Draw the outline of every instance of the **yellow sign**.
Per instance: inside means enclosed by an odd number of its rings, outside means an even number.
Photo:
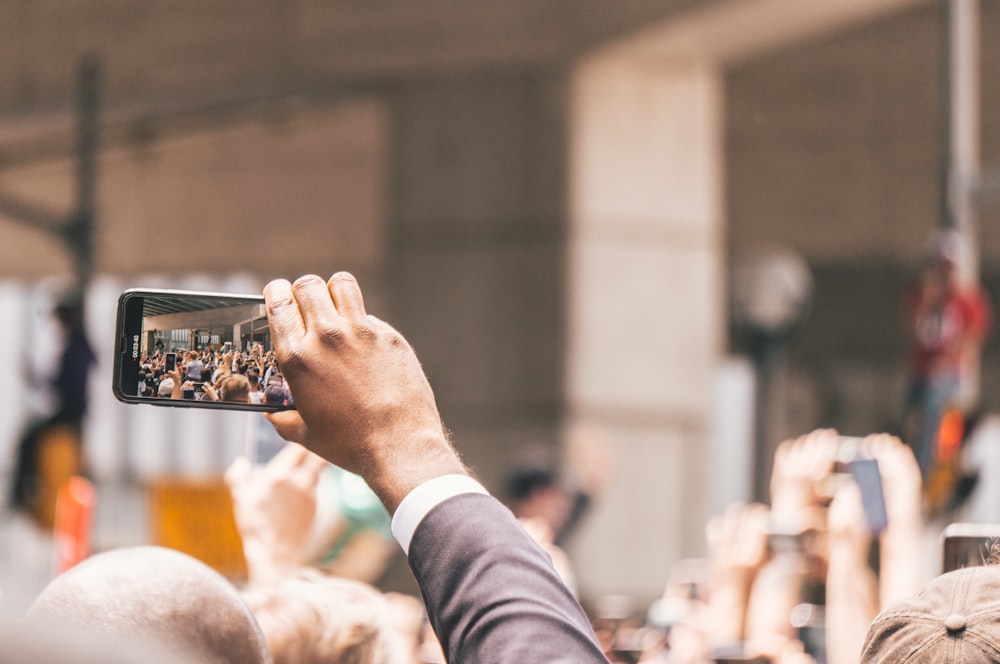
[[[179,478],[161,478],[149,482],[149,495],[151,538],[154,544],[184,552],[200,560],[233,581],[246,580],[247,572],[241,541],[235,523],[230,493],[223,479],[219,477],[199,479]]]

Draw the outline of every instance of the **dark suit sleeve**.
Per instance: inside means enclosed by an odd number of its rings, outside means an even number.
[[[430,618],[450,664],[522,663],[606,663],[582,608],[554,571],[548,556],[524,531],[510,512],[493,497],[480,494],[464,494],[450,498],[432,509],[416,529],[409,548],[409,563],[421,587]]]

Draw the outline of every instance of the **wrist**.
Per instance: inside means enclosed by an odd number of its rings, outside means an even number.
[[[391,515],[394,514],[399,504],[413,489],[427,481],[443,475],[469,475],[468,471],[440,429],[426,429],[419,432],[412,432],[405,437],[405,442],[399,438],[387,444],[378,444],[373,447],[384,452],[371,460],[371,464],[360,473]]]

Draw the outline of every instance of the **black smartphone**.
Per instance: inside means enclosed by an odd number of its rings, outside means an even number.
[[[847,465],[850,474],[860,489],[862,503],[870,533],[877,535],[885,530],[887,526],[887,516],[880,474],[877,461],[871,458],[859,458],[849,461]]]
[[[1000,552],[1000,524],[956,523],[952,523],[946,527],[941,536],[943,553],[942,562],[942,572],[944,573],[965,567],[986,565],[994,556],[994,551]]]
[[[115,362],[113,376],[113,392],[118,399],[126,403],[236,410],[278,411],[295,407],[286,387],[281,395],[265,396],[262,385],[254,387],[244,380],[226,381],[225,389],[219,391],[218,400],[199,400],[181,390],[180,399],[171,399],[172,391],[161,386],[159,392],[165,395],[141,396],[135,378],[143,363],[159,349],[175,357],[195,351],[198,359],[182,365],[181,380],[206,381],[223,363],[223,352],[211,349],[257,344],[266,352],[273,349],[263,296],[172,290],[130,289],[120,295],[117,313]],[[259,375],[263,376],[267,367],[259,366]]]
[[[165,357],[164,371],[169,372],[176,370],[176,353],[167,353]]]

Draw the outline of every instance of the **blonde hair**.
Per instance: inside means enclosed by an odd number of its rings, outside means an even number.
[[[271,649],[274,664],[389,664],[387,604],[381,593],[366,584],[342,578],[330,577],[308,570],[284,579],[273,586],[251,588],[244,592],[244,597],[254,613]]]
[[[220,400],[225,402],[250,403],[250,385],[248,380],[245,375],[235,374],[222,378],[219,382],[219,396]]]

